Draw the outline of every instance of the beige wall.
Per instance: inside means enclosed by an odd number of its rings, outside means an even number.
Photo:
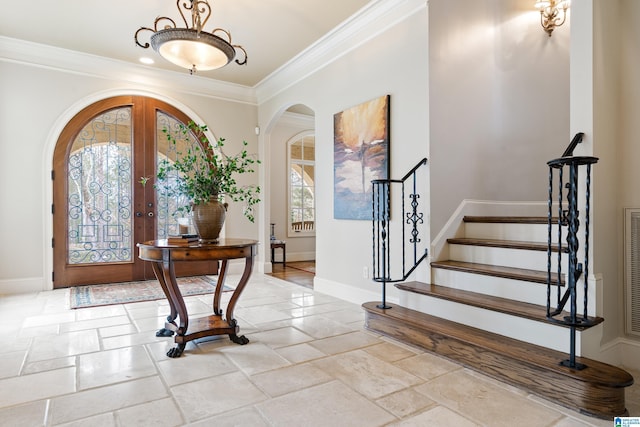
[[[259,105],[260,127],[266,129],[266,139],[285,109],[294,104],[304,104],[315,111],[316,122],[316,159],[317,187],[316,273],[315,286],[317,290],[358,302],[380,298],[379,286],[363,276],[363,267],[370,267],[372,262],[371,221],[337,220],[333,218],[333,116],[344,109],[386,94],[391,95],[391,176],[400,178],[421,158],[428,155],[428,123],[427,84],[428,80],[427,47],[428,22],[426,7],[421,7],[408,18],[386,30],[383,34],[375,37],[306,78]],[[423,194],[424,199],[428,201],[428,194]]]
[[[550,39],[539,24],[540,17],[530,0],[429,0],[429,60],[430,120],[432,204],[431,231],[435,236],[464,199],[511,201],[544,201],[547,197],[547,161],[560,156],[571,139],[569,132],[569,24],[558,28]]]

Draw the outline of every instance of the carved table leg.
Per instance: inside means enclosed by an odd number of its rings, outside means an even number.
[[[170,315],[166,318],[167,323],[172,324],[177,330],[177,325],[175,324],[175,320],[177,316],[177,311],[175,305],[172,300],[169,292],[167,286],[161,266],[161,263],[153,262],[152,266],[154,274],[159,282],[169,304],[170,308]],[[174,334],[174,330],[163,327],[156,332],[156,337],[170,337]]]
[[[176,358],[181,356],[184,350],[186,345],[185,343],[181,343],[170,349],[166,354],[168,357],[172,358]]]
[[[227,265],[227,260],[222,260],[221,267],[218,275],[218,279],[216,284],[216,288],[214,293],[213,308],[213,313],[216,315],[222,315],[222,310],[220,309],[221,303],[221,296],[223,291],[224,285],[226,279]]]
[[[244,288],[245,287],[252,272],[253,264],[253,253],[251,255],[245,258],[245,265],[242,277],[232,295],[226,310],[226,317],[227,321],[231,327],[235,327],[235,330],[238,331],[237,323],[233,314],[235,306]],[[237,344],[244,345],[248,343],[250,340],[243,335],[239,337],[235,332],[229,335],[231,341]]]
[[[175,338],[177,342],[178,337],[184,337],[188,328],[188,316],[186,306],[176,280],[173,262],[171,260],[171,255],[169,251],[163,251],[163,259],[161,272],[164,279],[169,298],[172,314],[176,311],[179,318],[179,325],[176,331],[177,336]],[[180,343],[175,347],[167,352],[167,356],[172,358],[179,357],[185,349],[185,343]]]

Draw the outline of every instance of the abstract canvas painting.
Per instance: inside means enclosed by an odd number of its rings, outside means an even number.
[[[371,181],[375,179],[389,179],[389,131],[390,95],[385,95],[345,110],[334,115],[334,218],[341,219],[372,220],[372,188]]]

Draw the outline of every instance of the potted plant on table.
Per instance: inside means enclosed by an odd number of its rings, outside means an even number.
[[[178,133],[179,141],[165,126],[162,130],[172,148],[171,152],[175,154],[160,161],[158,166],[155,187],[161,194],[171,197],[176,196],[184,196],[189,203],[177,207],[176,213],[192,213],[193,222],[201,242],[206,243],[217,242],[225,219],[227,205],[226,200],[245,203],[243,213],[249,221],[254,222],[254,207],[259,201],[260,187],[256,185],[240,185],[236,180],[236,175],[255,172],[254,167],[261,162],[246,152],[247,141],[243,141],[243,148],[236,155],[228,155],[224,153],[225,140],[221,137],[214,146],[205,135],[208,126],[190,122],[187,126],[180,124]],[[199,141],[193,141],[194,136]]]

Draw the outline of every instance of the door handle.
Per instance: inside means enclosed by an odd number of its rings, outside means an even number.
[[[141,217],[143,216],[142,212],[138,212],[140,211],[136,212],[135,211],[135,216],[137,217]]]

